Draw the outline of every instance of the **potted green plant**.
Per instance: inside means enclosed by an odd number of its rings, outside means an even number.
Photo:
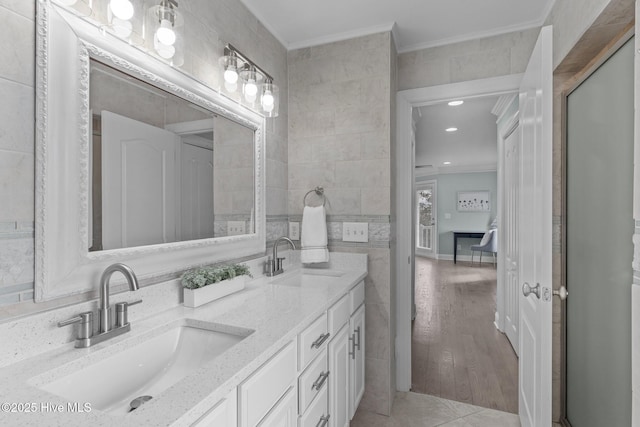
[[[181,280],[184,290],[184,305],[193,308],[223,297],[232,293],[242,290],[245,286],[245,281],[247,276],[252,277],[247,266],[240,264],[232,264],[232,265],[200,267],[186,272],[182,275]]]

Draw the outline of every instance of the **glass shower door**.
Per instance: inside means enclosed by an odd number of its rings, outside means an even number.
[[[633,197],[634,71],[634,47],[632,39],[614,54],[567,97],[567,184],[566,191],[567,237],[566,278],[569,295],[566,308],[566,418],[573,427],[631,426],[631,329],[632,239],[634,228],[632,201]]]

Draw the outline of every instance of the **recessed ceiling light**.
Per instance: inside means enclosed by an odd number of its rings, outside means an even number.
[[[442,163],[445,165],[449,165],[452,163],[450,161],[446,161]]]
[[[465,102],[462,100],[456,100],[448,103],[449,106],[458,106],[463,104]]]
[[[446,132],[454,132],[458,130],[458,128],[454,127],[450,127],[446,129],[445,128]]]

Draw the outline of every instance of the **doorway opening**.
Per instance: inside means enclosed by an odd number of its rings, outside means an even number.
[[[503,198],[498,192],[498,126],[496,122],[497,111],[517,102],[515,95],[488,95],[445,100],[414,108],[415,174],[414,206],[415,210],[415,250],[414,313],[412,325],[412,391],[507,412],[518,413],[518,361],[512,345],[496,325],[497,270],[494,266],[492,253],[482,259],[476,250],[474,260],[472,246],[487,248],[485,234],[496,241],[497,229],[498,201]]]

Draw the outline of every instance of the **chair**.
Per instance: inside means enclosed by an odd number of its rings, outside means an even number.
[[[480,243],[476,245],[471,245],[470,248],[472,251],[472,258],[471,262],[473,263],[473,257],[475,251],[480,251],[480,263],[481,265],[482,252],[491,252],[493,255],[493,262],[495,267],[496,262],[497,244],[497,229],[491,229],[485,233]]]

